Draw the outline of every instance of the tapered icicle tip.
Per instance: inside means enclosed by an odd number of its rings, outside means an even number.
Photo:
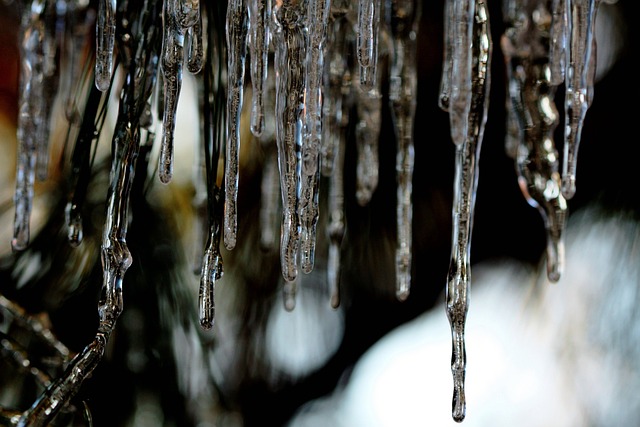
[[[466,403],[464,387],[464,383],[465,382],[461,381],[454,384],[454,393],[452,403],[452,416],[453,420],[459,423],[463,421],[466,415]],[[454,371],[454,378],[456,374]]]
[[[561,278],[564,268],[564,243],[561,237],[556,239],[549,235],[547,246],[547,259],[546,263],[548,280],[553,283],[557,283]]]
[[[562,195],[568,200],[572,198],[576,192],[576,179],[575,175],[571,174],[565,174],[562,179]]]
[[[16,237],[14,237],[11,242],[11,246],[13,251],[16,252],[22,251],[26,249],[28,245],[28,239],[24,240]]]
[[[290,312],[294,310],[296,305],[296,300],[297,284],[294,280],[290,282],[285,282],[283,290],[283,297],[284,307],[286,311]]]

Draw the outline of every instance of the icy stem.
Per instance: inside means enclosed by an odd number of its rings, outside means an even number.
[[[225,195],[224,218],[224,246],[230,250],[235,247],[237,234],[237,207],[238,177],[241,115],[242,111],[245,73],[245,63],[247,52],[247,36],[249,28],[249,19],[246,0],[229,0],[226,25],[227,31],[228,75],[227,115],[228,119],[226,152],[225,157]]]
[[[306,74],[305,67],[307,35],[305,20],[308,4],[307,0],[284,0],[273,7],[273,33],[275,49],[276,97],[276,140],[278,151],[278,161],[280,173],[283,214],[281,230],[281,266],[284,279],[289,283],[296,278],[298,271],[298,255],[300,244],[300,223],[298,215],[298,205],[300,194],[301,152],[304,105],[305,78]]]
[[[507,27],[501,43],[507,66],[507,72],[510,103],[507,110],[511,120],[518,125],[517,142],[514,154],[520,187],[529,204],[539,210],[544,220],[547,232],[547,275],[550,281],[555,282],[559,280],[562,271],[564,252],[563,235],[567,214],[567,204],[560,190],[560,181],[558,153],[553,140],[554,133],[559,121],[558,112],[554,103],[555,89],[551,81],[552,73],[549,62],[549,37],[552,18],[551,1],[543,2],[531,0],[509,0],[505,2]]]
[[[478,164],[488,105],[488,96],[490,84],[490,62],[492,47],[487,6],[483,0],[477,0],[475,6],[475,18],[469,24],[473,28],[471,48],[472,68],[471,107],[463,125],[466,132],[463,144],[456,144],[455,178],[454,187],[452,249],[446,291],[446,312],[451,326],[452,340],[452,354],[451,365],[454,389],[452,407],[452,414],[455,421],[460,422],[464,419],[466,411],[465,386],[466,357],[464,331],[466,319],[470,286],[470,250],[474,207],[477,184]],[[457,131],[452,128],[452,137]]]
[[[391,2],[390,24],[393,47],[389,92],[397,144],[396,164],[397,192],[397,236],[396,259],[396,295],[399,300],[404,300],[409,296],[411,277],[412,241],[412,186],[414,162],[414,152],[413,135],[417,85],[416,57],[417,53],[417,25],[419,17],[413,0],[395,0]]]
[[[316,231],[319,213],[320,154],[322,130],[322,89],[324,62],[324,57],[323,53],[330,10],[330,0],[310,0],[307,17],[309,32],[306,67],[305,114],[304,133],[301,150],[301,194],[299,202],[299,214],[301,226],[301,266],[304,273],[308,273],[312,271],[314,264],[316,240]]]

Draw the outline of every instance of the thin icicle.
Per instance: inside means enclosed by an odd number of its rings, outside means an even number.
[[[354,90],[358,119],[356,126],[356,144],[357,152],[356,175],[356,198],[359,205],[364,206],[368,204],[378,184],[379,168],[379,159],[378,155],[380,131],[382,120],[382,73],[378,73],[375,86],[367,91],[362,88],[360,80],[355,80],[358,87]]]
[[[304,273],[310,273],[313,269],[315,256],[316,236],[316,231],[319,213],[320,154],[322,129],[322,85],[324,62],[324,48],[330,9],[330,0],[310,0],[307,19],[309,30],[309,45],[307,51],[306,74],[305,109],[305,125],[301,151],[301,193],[299,205],[299,211],[301,227],[301,268]]]
[[[264,126],[264,106],[263,93],[268,74],[268,60],[270,37],[269,25],[271,17],[271,0],[250,0],[249,12],[250,18],[250,72],[252,84],[251,125],[251,131],[256,137],[262,134]]]
[[[114,43],[115,39],[117,0],[99,0],[99,4],[98,15],[96,25],[96,51],[95,74],[95,83],[97,88],[102,91],[106,91],[110,86],[113,69]]]
[[[378,45],[381,10],[381,0],[360,0],[358,8],[357,29],[357,54],[359,65],[361,86],[366,90],[372,89],[376,81],[378,54]]]
[[[342,114],[344,93],[351,91],[351,77],[347,63],[347,53],[351,47],[350,38],[352,34],[351,23],[347,20],[348,5],[335,9],[337,1],[332,3],[332,18],[329,24],[330,28],[327,34],[327,49],[324,74],[325,95],[323,99],[323,136],[321,142],[321,172],[323,176],[331,176],[334,168],[335,150],[339,140],[343,125],[346,121]]]
[[[222,71],[225,65],[224,48],[226,41],[222,33],[222,15],[212,7],[207,7],[207,39],[203,72],[199,75],[202,89],[201,104],[203,137],[202,141],[206,191],[206,222],[208,229],[206,246],[201,267],[198,308],[200,324],[203,329],[207,330],[213,328],[215,317],[215,285],[223,277],[223,261],[220,250],[222,235],[225,196],[222,186],[218,184],[218,168],[225,137],[226,119],[226,98],[225,83]]]
[[[48,425],[61,409],[67,406],[102,359],[109,339],[116,326],[116,322],[123,308],[123,278],[133,260],[126,242],[129,201],[140,144],[140,118],[146,106],[155,82],[155,67],[161,36],[156,30],[160,24],[154,20],[144,21],[140,34],[127,33],[129,40],[137,42],[127,54],[135,54],[120,101],[120,106],[113,138],[113,157],[110,176],[111,180],[106,202],[106,218],[103,230],[101,258],[103,269],[103,282],[98,308],[98,329],[94,338],[71,362],[62,376],[51,384],[28,410],[24,412],[18,423],[19,427]],[[153,7],[154,2],[145,3],[143,11],[131,11],[131,19],[138,19],[137,12],[141,16],[158,16],[159,10]]]
[[[509,1],[512,8],[507,15],[507,28],[501,44],[507,65],[508,88],[510,96],[509,113],[512,119],[518,126],[518,139],[515,156],[520,187],[529,204],[538,209],[543,217],[547,233],[547,275],[550,281],[557,282],[561,276],[564,260],[564,250],[563,235],[567,214],[567,204],[560,190],[560,181],[558,153],[553,140],[554,132],[559,122],[559,115],[554,103],[555,89],[550,80],[551,73],[548,53],[551,10],[543,4],[529,0]]]
[[[565,74],[566,60],[565,62],[568,23],[567,10],[569,0],[552,0],[552,19],[550,31],[550,38],[549,59],[551,75],[550,79],[551,85],[558,86],[564,82]]]
[[[601,0],[567,0],[566,10],[568,27],[567,31],[569,47],[565,51],[566,70],[565,75],[565,131],[564,152],[562,166],[562,194],[566,199],[570,199],[574,196],[576,189],[576,172],[578,152],[584,120],[593,98],[593,89],[596,67],[596,45],[595,30],[596,12]]]
[[[227,115],[228,119],[226,152],[225,157],[225,196],[223,238],[225,247],[229,250],[235,248],[237,235],[237,203],[239,164],[241,111],[242,113],[245,72],[245,63],[247,52],[247,36],[249,28],[249,19],[246,0],[229,0],[226,25],[227,33],[228,63],[228,80]]]
[[[30,242],[30,221],[34,192],[34,187],[38,154],[46,155],[39,146],[42,138],[48,138],[48,130],[46,110],[45,83],[46,54],[44,45],[46,37],[45,17],[47,5],[43,0],[34,0],[23,12],[19,38],[20,44],[21,67],[17,135],[18,144],[16,174],[16,187],[14,196],[15,212],[13,238],[11,242],[12,250],[17,251],[24,250]]]
[[[203,47],[202,20],[200,15],[198,15],[198,19],[195,24],[187,29],[185,35],[185,44],[187,52],[187,68],[190,73],[195,74],[199,73],[203,66]]]
[[[163,43],[161,57],[161,63],[164,87],[162,139],[161,143],[158,176],[162,183],[167,184],[171,181],[173,173],[174,138],[175,124],[177,107],[182,83],[182,71],[184,59],[184,29],[179,20],[180,16],[178,9],[180,0],[163,0]]]
[[[492,46],[487,7],[483,0],[477,0],[475,18],[472,22],[473,34],[471,47],[472,67],[472,107],[463,125],[466,132],[464,143],[456,145],[456,153],[453,212],[452,250],[446,289],[446,312],[451,326],[452,340],[452,351],[451,366],[454,388],[452,406],[452,416],[455,421],[460,422],[464,419],[466,411],[465,387],[466,357],[464,332],[467,314],[471,275],[470,270],[470,252],[478,169],[478,163],[488,106],[488,96],[490,84],[490,63]],[[452,128],[452,136],[457,131]]]
[[[451,133],[453,142],[457,145],[461,145],[467,139],[467,132],[466,125],[472,101],[472,56],[471,52],[472,42],[472,31],[476,4],[476,0],[460,0],[452,3],[446,2],[445,11],[448,15],[445,16],[445,37],[446,45],[444,46],[445,64],[443,71],[439,102],[441,107],[449,113]]]
[[[285,0],[273,7],[273,33],[275,49],[276,97],[276,137],[280,175],[283,212],[281,231],[281,266],[284,279],[288,282],[295,280],[298,272],[298,255],[300,244],[300,223],[298,215],[298,205],[300,194],[300,178],[301,160],[300,156],[304,109],[305,69],[307,38],[305,19],[308,4],[306,0]]]
[[[417,41],[418,7],[413,0],[395,0],[390,3],[391,7],[390,23],[393,48],[389,93],[397,143],[396,166],[397,194],[397,228],[396,267],[396,295],[399,300],[405,300],[410,293],[412,249],[412,186],[414,162],[414,151],[413,134],[416,103],[417,79],[416,59],[417,53]]]
[[[344,200],[344,180],[343,172],[345,149],[344,133],[337,142],[335,163],[336,167],[331,175],[329,185],[328,207],[329,221],[327,228],[327,234],[329,238],[329,244],[327,264],[327,280],[330,293],[330,303],[333,308],[337,308],[340,304],[340,286],[341,256],[342,242],[344,237],[346,225],[345,219]]]
[[[280,186],[279,182],[277,156],[275,147],[268,147],[266,150],[264,163],[262,171],[261,196],[260,217],[260,242],[262,250],[271,251],[277,247],[277,238],[279,221],[280,201]]]

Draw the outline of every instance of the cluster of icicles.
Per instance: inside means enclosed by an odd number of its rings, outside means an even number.
[[[154,105],[160,105],[162,129],[158,176],[164,184],[172,180],[175,123],[184,63],[198,79],[203,128],[201,150],[205,173],[198,187],[205,202],[208,236],[201,265],[200,322],[208,330],[214,322],[214,285],[222,276],[221,238],[228,251],[236,246],[240,127],[247,58],[252,86],[251,131],[258,138],[265,130],[265,117],[274,116],[282,209],[280,244],[282,273],[287,284],[295,281],[300,269],[306,274],[314,268],[320,175],[329,176],[329,281],[332,287],[332,305],[338,306],[339,249],[344,234],[342,180],[347,97],[353,96],[358,109],[357,140],[357,200],[363,205],[368,202],[378,182],[378,140],[382,98],[377,63],[383,50],[390,60],[389,97],[397,142],[397,213],[396,294],[403,301],[411,291],[413,131],[417,77],[416,64],[420,4],[413,0],[229,0],[227,7],[190,0],[100,0],[96,12],[84,0],[25,0],[21,5],[21,91],[19,103],[18,150],[13,248],[17,251],[27,248],[35,177],[46,179],[51,105],[56,94],[72,94],[82,72],[81,64],[88,34],[95,30],[94,87],[89,88],[72,161],[75,187],[66,210],[70,243],[82,243],[82,205],[87,189],[87,168],[96,134],[104,120],[105,96],[113,87],[115,70],[120,66],[125,75],[112,145],[112,165],[102,243],[103,280],[97,336],[70,364],[66,375],[52,382],[33,406],[14,420],[17,425],[45,425],[68,402],[101,359],[122,307],[123,278],[132,261],[126,242],[128,201],[137,157],[153,140]],[[508,121],[507,150],[516,162],[520,185],[529,203],[541,210],[548,234],[547,259],[548,279],[558,281],[563,263],[562,235],[567,213],[566,201],[575,194],[576,160],[583,121],[592,99],[595,67],[595,17],[600,0],[502,0],[506,30],[501,40],[508,76]],[[493,44],[486,0],[445,0],[445,46],[439,106],[450,114],[451,138],[456,147],[451,261],[446,286],[446,308],[452,331],[453,419],[461,422],[465,416],[465,326],[470,285],[470,247],[480,151],[487,114]],[[564,153],[561,172],[552,133],[560,120],[554,102],[555,88],[565,84]],[[79,122],[81,103],[71,95],[65,104],[68,120]],[[275,111],[265,111],[268,77],[275,78]],[[60,71],[55,59],[63,44],[68,69]],[[216,181],[219,156],[224,156],[224,185]],[[270,52],[273,52],[275,76],[268,76]],[[348,65],[349,49],[355,49],[357,64]]]

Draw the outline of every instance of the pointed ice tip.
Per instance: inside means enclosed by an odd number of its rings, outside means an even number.
[[[561,190],[563,195],[565,199],[570,200],[575,195],[576,191],[576,179],[575,175],[568,174],[570,175],[564,175],[562,179],[562,186]]]
[[[466,411],[466,403],[464,398],[459,398],[458,396],[454,396],[453,405],[452,417],[455,422],[460,423],[465,419]]]
[[[96,74],[95,79],[94,78],[96,88],[102,92],[104,92],[108,90],[110,86],[111,82],[111,77],[109,73],[103,73],[102,70],[96,70]]]
[[[213,326],[213,320],[207,319],[201,319],[200,322],[200,324],[203,330],[211,330]]]
[[[332,309],[338,309],[340,305],[340,298],[339,293],[336,293],[331,296],[330,304]]]
[[[166,170],[168,169],[161,168],[159,171],[158,177],[163,184],[168,184],[171,182],[172,178],[172,173],[171,169]]]

